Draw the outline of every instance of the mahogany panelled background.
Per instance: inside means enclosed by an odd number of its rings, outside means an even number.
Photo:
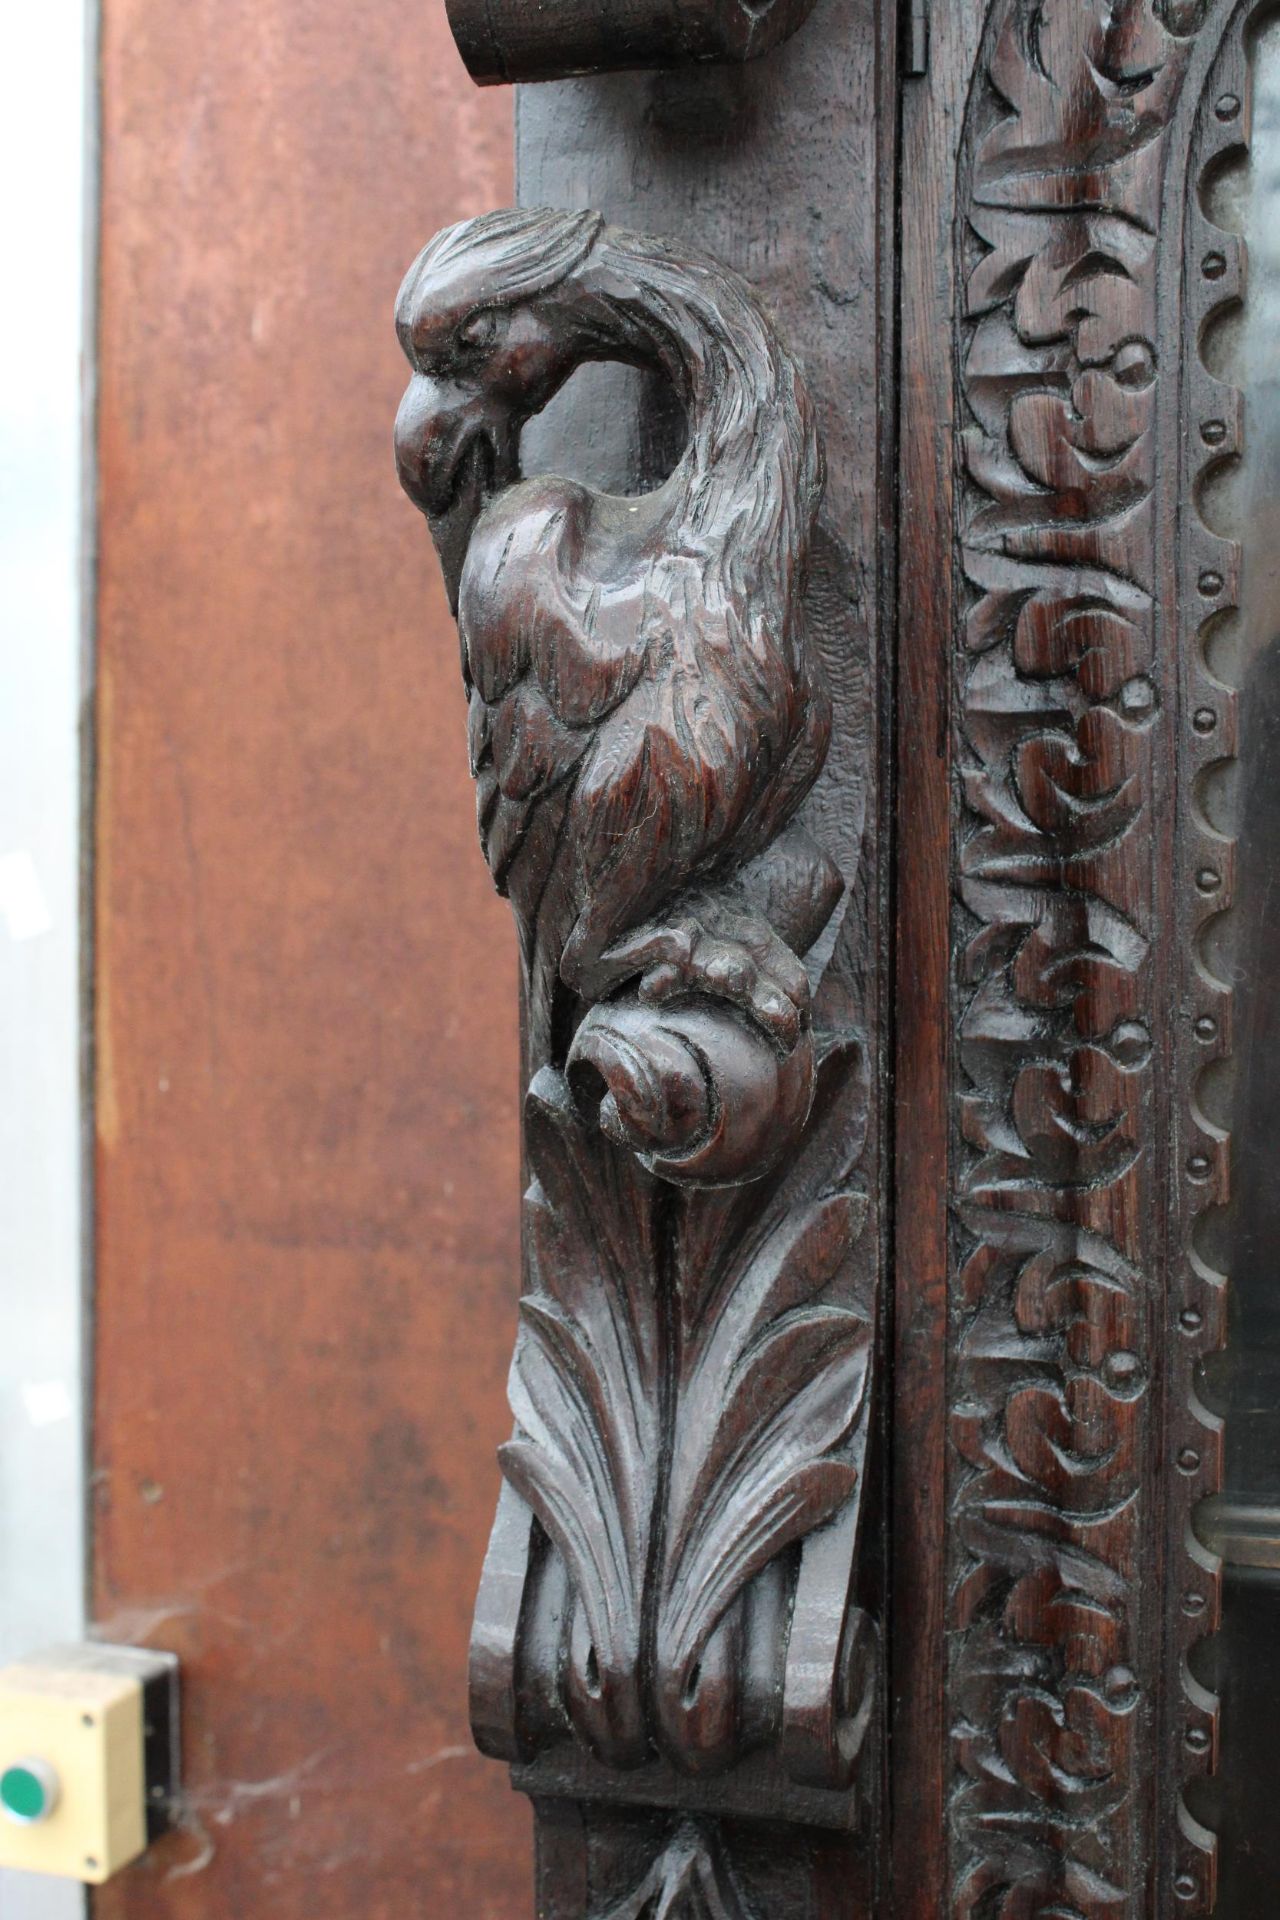
[[[97,1136],[93,1615],[111,1636],[174,1648],[183,1658],[191,1822],[96,1900],[106,1920],[351,1920],[465,1912],[470,1920],[514,1920],[531,1909],[528,1807],[471,1747],[465,1708],[466,1638],[497,1482],[517,1278],[516,1003],[513,936],[476,848],[455,637],[426,541],[394,478],[389,431],[404,376],[389,318],[399,276],[432,230],[510,198],[511,100],[467,81],[440,8],[396,0],[106,0],[103,17],[96,894]]]

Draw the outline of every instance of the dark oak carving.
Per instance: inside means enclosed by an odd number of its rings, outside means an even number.
[[[1213,1762],[1217,1705],[1187,1664],[1195,1640],[1216,1623],[1218,1566],[1194,1534],[1194,1504],[1218,1484],[1219,1425],[1195,1397],[1195,1364],[1223,1338],[1224,1275],[1214,1271],[1195,1221],[1227,1198],[1227,1136],[1199,1110],[1199,1076],[1230,1048],[1230,992],[1206,959],[1204,928],[1231,900],[1231,847],[1203,818],[1201,773],[1233,750],[1234,702],[1204,660],[1204,629],[1235,602],[1236,549],[1196,518],[1197,482],[1236,445],[1237,397],[1210,378],[1197,353],[1211,311],[1240,292],[1237,248],[1207,227],[1187,161],[1204,70],[1203,7],[1053,6],[998,0],[989,19],[961,157],[957,341],[964,478],[959,497],[959,565],[968,588],[955,691],[954,1250],[948,1537],[951,1886],[954,1912],[983,1920],[1053,1912],[1084,1920],[1213,1908],[1213,1843],[1179,1798],[1182,1780]],[[1188,220],[1184,321],[1179,217]],[[1220,123],[1201,160],[1238,136]]]
[[[425,249],[400,294],[400,336],[416,369],[396,423],[401,481],[428,516],[460,627],[481,840],[497,884],[514,905],[527,975],[531,1063],[565,1070],[606,1134],[670,1180],[711,1185],[754,1176],[795,1137],[808,1112],[815,1076],[809,981],[800,959],[831,920],[844,891],[836,866],[793,820],[826,757],[829,701],[803,631],[803,589],[823,470],[810,404],[795,366],[742,281],[708,263],[682,264],[663,243],[606,231],[598,216],[513,211],[449,230]],[[630,359],[665,373],[688,413],[688,446],[668,481],[654,493],[627,500],[551,477],[519,482],[520,429],[588,359]]]
[[[1200,1641],[1217,1626],[1219,1566],[1197,1531],[1197,1504],[1218,1485],[1221,1435],[1197,1382],[1226,1329],[1220,1217],[1228,1198],[1232,838],[1223,792],[1237,727],[1224,661],[1240,556],[1205,506],[1205,486],[1239,448],[1239,396],[1213,373],[1212,326],[1243,290],[1240,243],[1211,226],[1208,182],[1246,132],[1245,7],[1228,0],[992,0],[984,22],[942,0],[916,102],[903,108],[908,203],[942,210],[939,248],[904,235],[898,893],[897,1209],[892,1419],[880,1376],[878,1095],[888,1086],[882,922],[888,839],[837,848],[838,783],[858,784],[852,713],[891,683],[859,672],[848,607],[823,579],[822,465],[807,384],[757,296],[715,260],[573,214],[501,213],[440,235],[407,277],[398,318],[415,374],[397,427],[401,478],[429,519],[459,621],[483,848],[518,925],[526,985],[526,1269],[502,1495],[477,1611],[471,1682],[476,1736],[539,1806],[539,1890],[550,1920],[948,1913],[969,1920],[1134,1920],[1213,1911],[1215,1842],[1194,1815],[1219,1734]],[[686,436],[669,475],[634,497],[520,469],[521,431],[585,360],[624,361],[667,389]],[[661,91],[627,123],[623,154],[660,170],[650,123],[689,138],[692,96]],[[895,1730],[880,1741],[880,1611],[890,1601]],[[571,97],[596,138],[623,96],[604,85]],[[878,1421],[896,1482],[889,1515],[867,1461]],[[836,333],[822,309],[801,329],[812,369]],[[575,182],[574,134],[547,169]],[[885,1768],[893,1819],[876,1828],[879,1769]],[[849,512],[849,441],[833,468]]]
[[[846,906],[845,878],[799,817],[828,750],[830,702],[806,628],[805,586],[823,468],[813,410],[796,364],[746,283],[711,260],[605,226],[598,216],[533,210],[495,213],[438,235],[408,273],[397,310],[401,338],[414,370],[395,432],[402,484],[427,516],[459,621],[482,846],[516,919],[526,987],[526,1285],[510,1389],[516,1432],[502,1452],[505,1488],[477,1609],[472,1718],[482,1746],[517,1763],[528,1789],[679,1804],[679,1780],[711,1782],[708,1810],[753,1810],[848,1826],[876,1693],[875,1630],[851,1603],[871,1402],[876,1302],[849,1264],[868,1204],[854,1177],[866,1137],[866,1048],[847,1018],[816,999],[805,959]],[[633,498],[519,470],[520,430],[584,360],[628,361],[665,376],[685,413],[686,444],[667,480]],[[709,1827],[663,1842],[625,1913],[734,1914],[741,1910]]]
[[[610,0],[558,0],[555,6],[530,5],[527,0],[447,0],[448,17],[458,46],[473,80],[483,85],[549,80],[573,74],[687,65],[713,61],[740,62],[759,57],[793,34],[813,10],[814,0],[632,0],[622,9]]]

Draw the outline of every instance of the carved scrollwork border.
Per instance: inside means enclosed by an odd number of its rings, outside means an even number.
[[[1215,1762],[1217,1704],[1192,1673],[1192,1644],[1218,1622],[1218,1564],[1197,1539],[1192,1512],[1220,1479],[1220,1431],[1194,1390],[1197,1366],[1224,1338],[1224,1288],[1202,1223],[1227,1199],[1229,1137],[1201,1108],[1201,1074],[1231,1049],[1230,990],[1209,965],[1205,934],[1233,897],[1232,845],[1204,811],[1205,777],[1235,751],[1235,695],[1209,672],[1203,639],[1237,599],[1239,551],[1206,524],[1199,507],[1203,478],[1239,447],[1239,397],[1211,376],[1198,351],[1213,313],[1241,295],[1241,245],[1209,226],[1200,178],[1242,131],[1244,10],[995,0],[971,96],[959,174],[956,369],[961,437],[956,540],[967,599],[956,647],[951,1348],[948,1572],[951,1911],[974,1920],[1060,1910],[1090,1920],[1212,1910],[1214,1843],[1186,1809],[1182,1782]]]

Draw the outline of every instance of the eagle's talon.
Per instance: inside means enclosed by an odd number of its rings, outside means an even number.
[[[642,1001],[659,1005],[704,994],[738,1007],[786,1053],[795,1047],[809,1017],[809,982],[803,966],[768,923],[748,914],[710,908],[667,927],[648,927],[636,931],[605,956],[605,965],[617,986],[638,975],[638,993]]]
[[[640,978],[638,991],[641,999],[650,1002],[659,1003],[682,991],[684,987],[684,975],[679,967],[669,963],[664,963],[645,974]]]
[[[718,993],[741,1004],[755,999],[756,970],[745,954],[717,945],[710,953],[706,961],[704,971],[705,982]]]
[[[777,1037],[787,1049],[793,1048],[799,1038],[802,1026],[801,1014],[793,1003],[770,991],[766,993],[754,1003],[754,1010],[757,1020]]]

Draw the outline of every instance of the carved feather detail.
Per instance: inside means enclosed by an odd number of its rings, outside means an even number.
[[[551,1032],[557,992],[595,1003],[620,984],[612,951],[630,933],[671,913],[687,890],[721,882],[766,851],[793,818],[824,764],[832,717],[823,672],[808,640],[804,587],[825,469],[812,405],[798,366],[748,284],[710,258],[680,258],[662,241],[605,227],[598,216],[515,209],[460,224],[431,241],[407,276],[398,308],[401,337],[415,370],[396,430],[401,479],[429,519],[458,615],[483,846],[497,884],[511,899],[526,956],[530,1036],[539,1058],[556,1058]],[[688,439],[672,475],[653,491],[628,501],[553,475],[519,479],[519,429],[584,359],[637,361],[665,372],[687,413]]]

